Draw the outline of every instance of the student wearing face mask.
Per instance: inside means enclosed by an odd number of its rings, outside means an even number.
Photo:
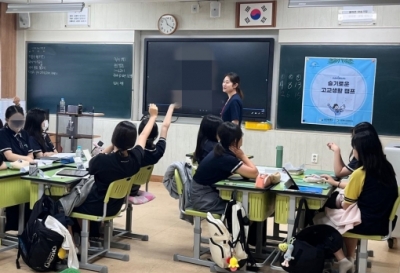
[[[23,129],[25,121],[23,109],[19,106],[9,106],[5,113],[5,117],[6,123],[2,129],[0,129],[0,152],[2,152],[6,161],[13,161],[24,160],[29,162],[33,161],[33,153],[29,143],[29,134]],[[12,230],[18,230],[19,207],[18,205],[6,208],[6,224],[5,231]],[[25,206],[25,220],[29,215],[29,208],[28,203]]]
[[[4,152],[3,153],[7,161],[13,161],[24,160],[29,162],[33,161],[33,151],[30,146],[28,133],[23,129],[25,121],[24,112],[22,108],[18,106],[9,106],[5,113],[6,124],[0,131],[0,152]]]
[[[48,121],[46,115],[46,111],[38,108],[30,109],[27,114],[26,119],[24,130],[29,134],[29,141],[30,145],[33,150],[34,158],[49,157],[58,153],[56,149],[50,139],[50,138],[46,132],[48,128]]]

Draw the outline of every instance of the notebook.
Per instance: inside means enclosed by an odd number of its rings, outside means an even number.
[[[305,186],[298,186],[295,181],[290,174],[285,168],[282,168],[283,171],[286,172],[289,177],[289,180],[284,184],[286,189],[295,190],[297,190],[303,192],[309,193],[322,194],[323,190],[322,188],[309,187]]]

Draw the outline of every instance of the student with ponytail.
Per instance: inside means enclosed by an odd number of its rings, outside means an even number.
[[[193,178],[191,190],[191,200],[194,209],[200,211],[221,214],[225,211],[226,202],[219,197],[219,192],[213,185],[222,180],[226,179],[233,174],[239,174],[245,177],[252,178],[257,178],[258,172],[256,167],[241,149],[243,132],[239,126],[231,122],[224,122],[218,127],[217,134],[219,142],[209,154],[201,161]]]
[[[227,121],[232,122],[240,126],[242,121],[243,111],[243,106],[242,101],[244,96],[243,92],[240,88],[240,78],[236,73],[230,72],[225,75],[222,85],[224,94],[225,92],[228,96],[228,99],[225,104],[221,112],[221,116],[223,121]]]

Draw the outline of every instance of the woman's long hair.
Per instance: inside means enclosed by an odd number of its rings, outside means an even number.
[[[381,142],[374,134],[368,131],[362,131],[355,134],[352,139],[352,147],[357,151],[359,164],[366,173],[366,175],[371,176],[378,180],[381,183],[387,185],[396,184],[395,172],[390,162],[386,159]]]
[[[218,142],[217,141],[217,132],[218,128],[223,122],[221,118],[213,115],[206,115],[202,119],[198,133],[196,147],[195,151],[193,155],[193,161],[198,163],[199,159],[204,158],[203,153],[203,147],[206,141]]]
[[[29,135],[34,137],[34,139],[38,142],[42,149],[42,151],[44,151],[46,147],[45,141],[43,136],[43,132],[42,125],[43,121],[46,120],[46,111],[42,109],[38,108],[34,108],[30,110],[29,110],[26,116],[25,127],[24,125],[24,130],[28,132]]]
[[[237,84],[237,87],[235,89],[237,93],[240,97],[242,99],[244,98],[244,94],[240,87],[240,78],[237,74],[233,72],[229,72],[223,77],[228,77],[234,86],[234,84]]]

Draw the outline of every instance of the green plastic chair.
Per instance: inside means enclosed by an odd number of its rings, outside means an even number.
[[[202,231],[201,224],[201,220],[207,218],[207,213],[198,211],[191,208],[185,208],[183,193],[184,195],[184,186],[180,175],[178,170],[176,169],[174,174],[177,190],[179,197],[179,208],[181,212],[194,218],[194,232],[193,253],[193,257],[185,256],[178,254],[174,254],[173,259],[177,261],[185,262],[209,267],[214,265],[214,262],[206,260],[200,259],[203,254],[209,253],[209,248],[204,248],[200,245],[203,243],[208,244],[208,238],[202,238],[201,235]],[[216,214],[212,214],[214,218],[219,219],[220,215]]]
[[[126,204],[128,203],[127,198],[128,195],[132,186],[131,177],[123,179],[115,181],[109,185],[106,195],[104,199],[103,212],[103,216],[97,216],[73,212],[70,216],[77,219],[82,219],[81,244],[81,255],[80,268],[103,273],[109,272],[107,266],[92,264],[93,261],[101,257],[117,259],[125,261],[129,261],[129,255],[125,254],[115,253],[110,251],[110,244],[112,236],[112,222],[114,218],[118,217],[121,211],[112,216],[107,216],[107,205],[110,198],[117,199],[126,198]],[[92,255],[88,255],[89,250],[88,247],[89,238],[88,225],[89,221],[104,222],[104,239],[103,248]]]
[[[356,252],[357,256],[356,257],[356,272],[363,273],[367,271],[367,266],[368,252],[367,248],[368,240],[385,241],[391,238],[392,230],[392,223],[396,215],[397,210],[400,204],[400,187],[398,187],[398,197],[395,202],[390,215],[389,220],[389,231],[388,235],[384,236],[378,235],[364,235],[347,232],[343,234],[343,237],[348,238],[352,238],[359,239]]]

